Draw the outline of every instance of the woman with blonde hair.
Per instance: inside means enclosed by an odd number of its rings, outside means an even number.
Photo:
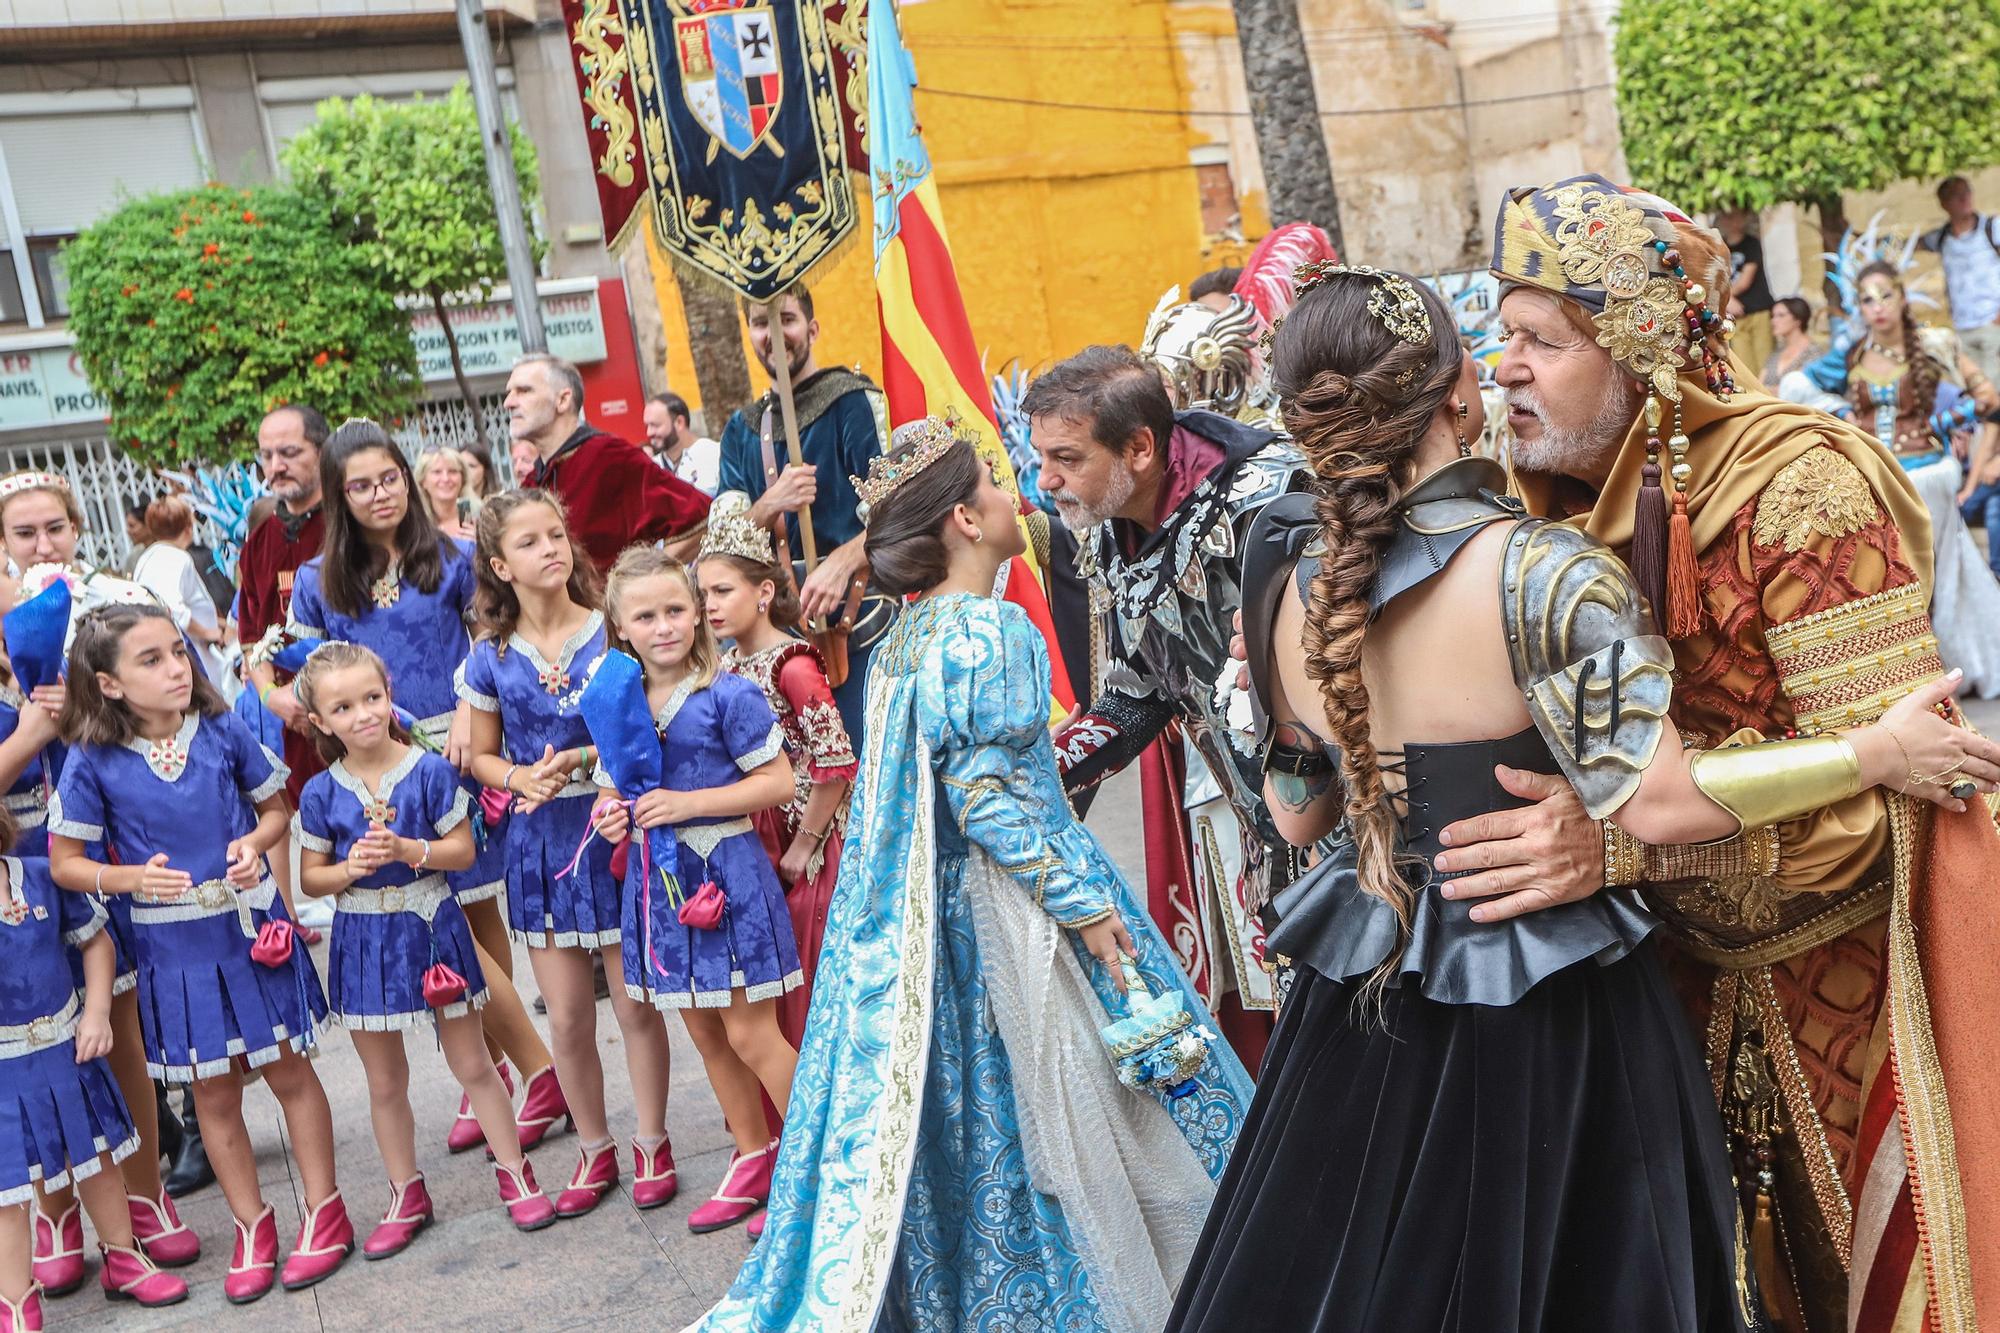
[[[474,535],[472,524],[478,504],[469,497],[469,477],[467,465],[458,450],[442,447],[430,447],[418,456],[414,470],[424,504],[440,533],[461,543],[471,543]]]

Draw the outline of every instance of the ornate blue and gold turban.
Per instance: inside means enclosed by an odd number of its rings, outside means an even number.
[[[1504,292],[1517,285],[1543,289],[1580,306],[1596,331],[1596,342],[1662,398],[1678,405],[1682,396],[1680,374],[1699,371],[1710,389],[1725,395],[1732,387],[1724,343],[1730,327],[1707,302],[1708,291],[1686,271],[1682,252],[1692,236],[1713,237],[1684,213],[1659,197],[1622,187],[1596,175],[1582,175],[1544,186],[1511,189],[1504,197],[1495,223],[1492,269]],[[1704,275],[1712,281],[1726,280],[1726,267]],[[1719,253],[1719,241],[1703,247]]]

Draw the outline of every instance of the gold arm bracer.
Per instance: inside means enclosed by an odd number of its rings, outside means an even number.
[[[1857,794],[1862,788],[1859,757],[1844,735],[1809,737],[1703,751],[1690,757],[1690,773],[1696,785],[1708,798],[1736,818],[1743,831],[1778,824]]]

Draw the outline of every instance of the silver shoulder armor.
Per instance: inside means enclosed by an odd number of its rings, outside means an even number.
[[[1604,818],[1634,792],[1664,733],[1673,680],[1673,660],[1668,641],[1660,635],[1628,569],[1600,542],[1568,524],[1531,520],[1519,525],[1509,539],[1501,570],[1503,614],[1513,672],[1537,726],[1592,818]]]

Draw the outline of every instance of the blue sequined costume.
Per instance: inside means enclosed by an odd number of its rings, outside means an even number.
[[[768,1228],[726,1298],[696,1326],[704,1330],[1104,1330],[1122,1326],[1104,1311],[1134,1294],[1096,1285],[1075,1211],[1090,1207],[1072,1188],[1067,1204],[1039,1185],[1124,1170],[1139,1177],[1185,1169],[1196,1227],[1250,1100],[1249,1079],[1227,1046],[1214,1039],[1187,1095],[1170,1101],[1112,1085],[1123,1111],[1159,1127],[1157,1160],[1131,1162],[1108,1130],[1088,1125],[1081,1158],[1051,1162],[1023,1132],[1070,1110],[1066,1092],[1030,1096],[1022,1079],[1044,1052],[1002,1042],[991,1015],[1013,983],[1001,957],[1002,933],[988,929],[996,908],[1038,920],[1081,995],[1038,1012],[1038,1026],[1083,1031],[1071,1069],[1089,1079],[1111,1067],[1094,1031],[1124,1006],[1110,978],[1072,931],[1117,910],[1133,936],[1146,985],[1205,1012],[1138,898],[1067,806],[1047,730],[1049,672],[1044,643],[1021,609],[989,598],[951,595],[930,597],[906,610],[874,656],[860,778],[770,1198]],[[1186,1252],[1163,1267],[1152,1296],[1169,1300]],[[1143,1248],[1150,1222],[1132,1218]]]

